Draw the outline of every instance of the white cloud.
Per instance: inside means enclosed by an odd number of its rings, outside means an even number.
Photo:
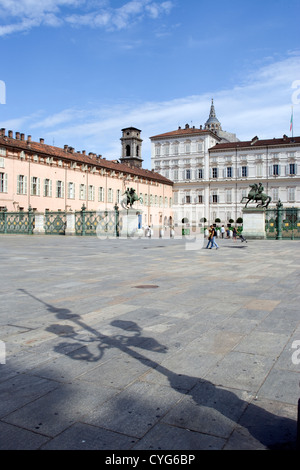
[[[267,138],[280,137],[284,134],[290,135],[289,127],[293,94],[295,92],[294,83],[300,83],[300,55],[296,54],[275,63],[271,63],[251,72],[243,83],[230,89],[216,92],[212,90],[200,95],[188,96],[168,101],[152,102],[138,102],[118,103],[114,106],[100,106],[92,102],[90,108],[62,110],[51,116],[31,116],[31,129],[43,136],[51,144],[55,139],[55,144],[62,147],[66,142],[73,147],[102,154],[107,158],[119,158],[121,149],[120,143],[121,129],[128,126],[133,126],[142,129],[144,168],[151,168],[150,153],[150,136],[174,130],[187,123],[198,127],[205,124],[209,114],[211,98],[213,97],[217,116],[221,123],[224,130],[236,133],[241,140],[251,140],[256,134],[260,139]],[[300,135],[300,104],[294,106],[294,135]],[[20,118],[19,123],[28,124],[29,120],[27,116],[25,121]]]
[[[0,17],[6,22],[0,28],[0,36],[3,36],[18,32],[27,31],[34,27],[45,25],[55,27],[59,27],[66,23],[75,26],[81,26],[99,28],[104,28],[110,31],[119,30],[126,28],[134,22],[139,21],[146,17],[156,19],[162,15],[170,12],[173,6],[172,1],[156,2],[149,0],[132,0],[125,3],[119,8],[110,6],[111,2],[105,0],[96,2],[84,0],[1,0],[1,6]]]

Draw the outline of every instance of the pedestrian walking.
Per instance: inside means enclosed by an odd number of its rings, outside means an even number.
[[[236,243],[237,237],[237,231],[235,227],[233,229],[233,239]]]
[[[224,238],[225,230],[225,228],[223,224],[221,228],[221,232],[222,240]]]
[[[211,249],[215,246],[217,250],[219,247],[215,240],[216,234],[217,236],[216,230],[213,226],[212,224],[210,227],[210,229],[209,240],[207,246],[205,247]],[[209,245],[209,244],[211,244],[210,248]]]
[[[208,236],[208,242],[206,248],[207,250],[209,247],[209,246],[212,242],[213,230],[213,226],[211,225],[209,229]]]

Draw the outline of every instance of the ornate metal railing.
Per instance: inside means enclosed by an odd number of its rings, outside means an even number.
[[[34,227],[34,215],[30,206],[27,212],[24,211],[12,212],[7,211],[6,208],[0,212],[0,233],[9,234],[32,234]]]
[[[300,238],[300,209],[292,207],[293,208],[284,208],[280,206],[274,209],[266,209],[266,232],[267,238],[282,239],[296,239]]]
[[[87,211],[83,205],[81,211],[75,212],[75,231],[77,235],[94,235],[106,237],[111,236],[109,237],[119,236],[118,218],[119,214],[117,206],[115,206],[113,211],[104,210],[102,211]]]
[[[53,212],[55,211],[46,211],[45,214],[45,219],[44,226],[45,234],[59,234],[63,235],[65,234],[66,224],[66,213],[61,211]]]

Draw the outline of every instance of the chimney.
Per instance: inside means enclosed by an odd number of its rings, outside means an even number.
[[[86,150],[82,150],[82,154],[85,155],[86,155]]]
[[[66,143],[64,146],[64,151],[67,152],[68,150],[68,146]]]
[[[9,138],[13,138],[13,131],[11,130],[8,131],[8,136]]]
[[[40,138],[40,144],[44,144],[44,139],[42,138]]]
[[[21,133],[21,140],[24,141],[25,140],[25,136],[24,133]]]
[[[74,152],[74,148],[73,147],[69,147],[68,150],[69,152],[73,154]]]
[[[18,140],[20,140],[20,132],[16,132],[15,134],[15,138]]]
[[[3,138],[5,135],[5,128],[1,128],[0,134]]]
[[[31,142],[31,135],[28,135],[27,139],[27,143]]]

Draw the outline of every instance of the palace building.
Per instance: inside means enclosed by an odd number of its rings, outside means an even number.
[[[134,207],[141,214],[142,224],[156,227],[169,224],[172,213],[172,196],[173,182],[156,172],[142,168],[142,148],[141,130],[132,127],[122,129],[122,156],[115,160],[107,160],[103,157],[94,153],[78,152],[68,145],[63,148],[47,145],[42,138],[37,142],[32,141],[31,137],[18,132],[14,136],[12,130],[0,129],[0,209],[11,211],[27,211],[30,206],[34,212],[39,213],[46,211],[80,211],[83,205],[88,211],[107,210],[113,210],[115,204],[121,205],[127,188],[133,188],[141,200],[134,203]]]
[[[231,220],[235,222],[242,216],[242,212],[245,202],[241,203],[242,198],[246,196],[250,190],[249,185],[259,181],[263,184],[265,192],[273,198],[270,207],[275,205],[280,199],[285,208],[300,205],[300,175],[298,162],[300,161],[300,137],[286,137],[262,140],[255,137],[250,141],[239,141],[235,134],[224,131],[216,115],[213,100],[212,102],[209,117],[203,127],[190,127],[187,123],[184,128],[150,137],[152,169],[174,182],[173,193],[174,203],[174,223],[180,223],[184,219],[196,227],[218,221],[226,226]]]

